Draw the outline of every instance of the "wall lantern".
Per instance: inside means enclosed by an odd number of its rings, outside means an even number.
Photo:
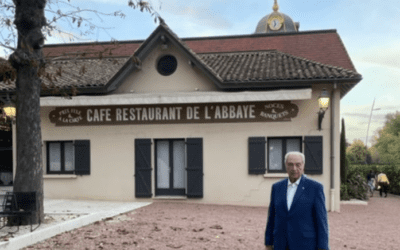
[[[14,104],[12,104],[12,103],[8,94],[7,93],[7,98],[5,100],[2,98],[1,97],[1,102],[2,100],[4,104],[2,110],[3,110],[3,114],[8,117],[12,120],[14,121],[16,116],[16,109]]]
[[[322,130],[321,127],[323,118],[324,118],[325,113],[329,106],[329,99],[330,101],[329,95],[326,89],[323,89],[320,96],[318,100],[319,107],[318,118],[318,130]]]
[[[10,105],[5,105],[4,107],[3,105],[3,110],[6,116],[11,117],[9,118],[14,119],[16,115],[16,108],[14,106]]]

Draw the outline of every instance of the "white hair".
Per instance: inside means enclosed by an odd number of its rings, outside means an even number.
[[[303,153],[295,151],[293,151],[286,153],[286,154],[284,158],[285,162],[286,165],[287,160],[290,155],[294,155],[301,156],[302,159],[304,164],[305,164],[305,157]]]

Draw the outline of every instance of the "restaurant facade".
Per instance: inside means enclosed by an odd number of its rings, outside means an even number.
[[[44,49],[45,54],[57,59],[48,64],[48,72],[61,72],[52,85],[76,92],[76,96],[65,98],[44,91],[41,100],[41,119],[43,146],[44,194],[45,198],[132,201],[174,200],[185,202],[261,206],[268,206],[272,184],[287,177],[283,157],[287,151],[300,151],[306,155],[305,174],[324,185],[327,210],[340,211],[339,143],[340,139],[340,99],[361,80],[361,75],[357,73],[336,30],[298,31],[299,25],[273,7],[273,12],[262,19],[257,26],[256,33],[248,35],[192,38],[181,39],[163,22],[146,40],[121,42],[117,45],[111,43],[47,45]],[[42,80],[50,85],[49,79]]]

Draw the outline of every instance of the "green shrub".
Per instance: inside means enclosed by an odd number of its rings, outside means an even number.
[[[341,184],[340,191],[340,200],[350,200],[350,197],[348,193],[348,184]]]
[[[353,198],[363,200],[368,200],[368,196],[367,194],[368,190],[368,186],[365,178],[363,178],[360,174],[356,173],[352,175],[351,175],[347,178],[348,190],[348,194],[350,198]]]
[[[382,165],[373,164],[369,165],[350,165],[348,169],[348,180],[352,178],[351,176],[354,176],[359,175],[363,178],[365,178],[365,182],[366,181],[368,173],[372,170],[376,173],[378,171],[382,172],[386,174],[390,182],[389,188],[388,192],[394,194],[399,195],[400,193],[400,165]]]

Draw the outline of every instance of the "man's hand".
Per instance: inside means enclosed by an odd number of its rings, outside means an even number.
[[[267,245],[265,249],[268,250],[273,250],[272,246],[270,245],[268,245],[268,247]]]

